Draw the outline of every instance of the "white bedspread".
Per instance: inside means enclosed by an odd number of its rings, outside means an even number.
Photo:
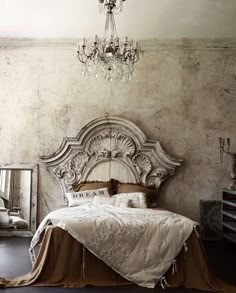
[[[164,275],[167,271],[189,237],[197,223],[183,216],[168,211],[160,210],[121,208],[105,205],[86,204],[81,206],[66,208],[52,212],[43,220],[33,238],[31,244],[30,251],[32,256],[34,247],[39,243],[41,234],[49,223],[65,230],[82,244],[95,255],[103,261],[114,270],[127,279],[141,286],[146,287],[153,288]]]

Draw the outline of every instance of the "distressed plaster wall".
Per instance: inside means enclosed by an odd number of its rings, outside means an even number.
[[[173,178],[166,182],[160,192],[160,205],[197,220],[199,219],[199,200],[221,199],[221,188],[228,184],[229,161],[227,157],[222,165],[219,159],[218,136],[231,137],[234,141],[234,151],[236,147],[235,129],[236,115],[236,49],[202,49],[198,48],[184,49],[159,49],[146,52],[137,66],[136,76],[133,81],[126,83],[85,80],[80,77],[81,67],[73,55],[71,48],[59,48],[1,47],[0,52],[0,138],[1,146],[0,163],[40,163],[39,190],[39,219],[63,203],[63,196],[59,187],[40,161],[37,156],[50,154],[59,147],[64,136],[76,136],[79,130],[92,119],[108,114],[129,119],[140,127],[150,139],[160,140],[165,150],[174,156],[184,159],[184,163]]]

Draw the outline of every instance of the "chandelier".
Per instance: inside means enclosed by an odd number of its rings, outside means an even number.
[[[97,78],[100,76],[104,77],[106,80],[111,81],[115,79],[119,79],[125,81],[131,80],[134,75],[134,69],[135,63],[137,63],[139,59],[139,51],[138,42],[130,41],[126,36],[123,42],[118,38],[114,15],[115,12],[117,14],[122,11],[124,0],[98,0],[100,11],[103,11],[106,15],[105,30],[104,37],[100,38],[96,35],[93,42],[89,42],[84,38],[81,44],[78,45],[77,56],[82,65],[82,77],[94,76]]]

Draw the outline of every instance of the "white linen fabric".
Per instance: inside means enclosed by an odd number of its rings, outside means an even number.
[[[130,203],[130,199],[124,198],[111,198],[95,196],[93,202],[95,204],[106,204],[118,207],[124,208],[128,208]]]
[[[86,190],[84,191],[67,193],[65,194],[68,201],[68,205],[69,207],[78,206],[82,204],[88,203],[92,203],[95,196],[108,197],[109,199],[110,195],[108,189],[109,188],[102,188],[100,189],[90,190]]]
[[[34,247],[39,243],[41,234],[48,224],[52,224],[61,228],[66,231],[81,243],[96,256],[102,260],[109,266],[125,278],[143,287],[154,288],[157,283],[165,274],[189,237],[197,223],[183,216],[168,211],[160,210],[120,208],[107,205],[103,205],[86,204],[76,207],[66,208],[52,212],[42,221],[31,242],[30,251],[33,262],[34,260]]]
[[[27,221],[17,216],[11,216],[12,221],[12,225],[16,227],[16,229],[28,229],[28,227],[29,225]]]
[[[147,208],[146,199],[146,194],[142,192],[135,192],[131,193],[121,193],[110,196],[113,198],[119,198],[121,199],[126,198],[130,199],[130,204],[132,208]]]

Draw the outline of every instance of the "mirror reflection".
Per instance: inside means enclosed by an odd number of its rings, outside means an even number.
[[[0,169],[0,229],[19,230],[19,229],[26,230],[30,230],[30,217],[31,195],[31,170],[9,169]]]

